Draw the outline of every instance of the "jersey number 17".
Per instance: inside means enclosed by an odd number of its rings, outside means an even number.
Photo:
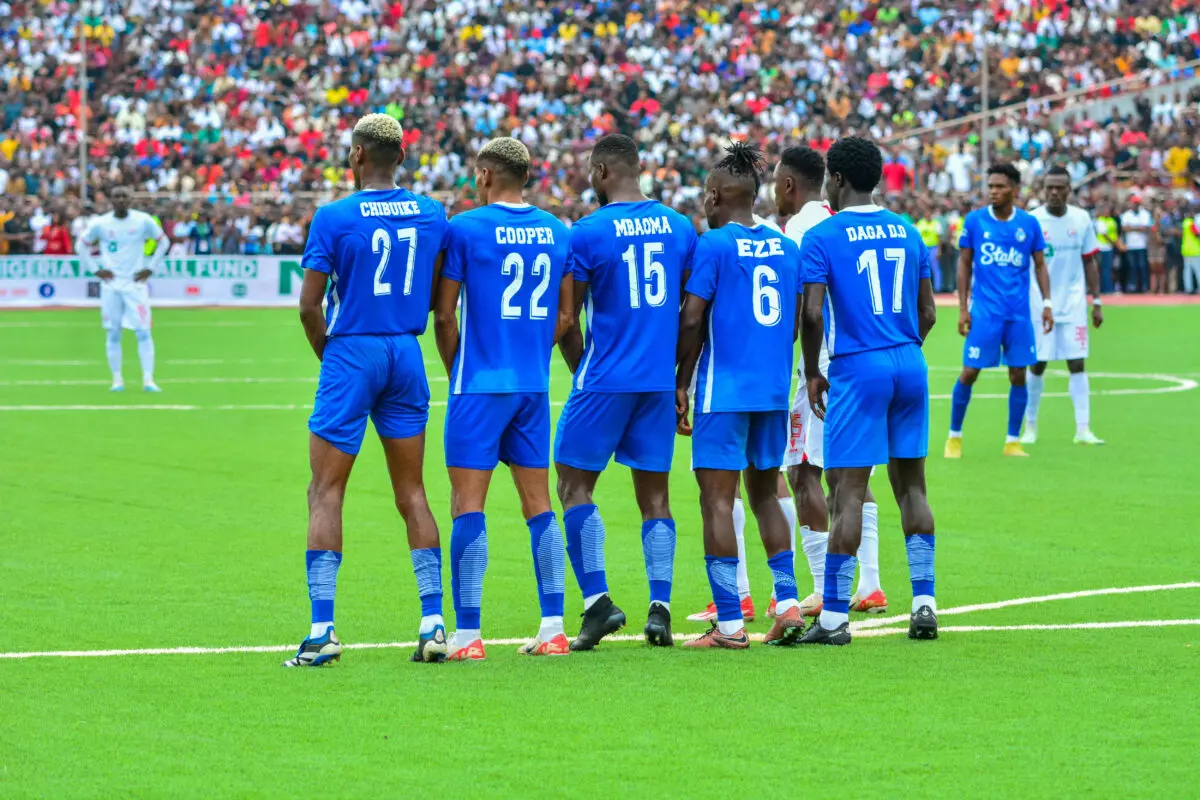
[[[857,274],[867,271],[869,292],[871,297],[873,315],[882,315],[884,310],[879,273],[879,252],[875,250],[865,250],[859,257],[857,263]],[[906,251],[902,248],[885,248],[882,252],[884,260],[895,264],[892,298],[892,313],[901,313],[903,309],[903,285],[906,257]]]

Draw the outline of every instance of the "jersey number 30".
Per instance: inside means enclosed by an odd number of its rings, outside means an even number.
[[[392,294],[392,284],[383,280],[388,267],[393,243],[389,234],[384,228],[377,228],[372,237],[372,252],[381,256],[374,277],[374,294],[378,296]],[[401,228],[396,231],[396,237],[399,242],[408,245],[403,291],[403,295],[411,295],[412,288],[417,239],[417,230],[413,228]]]
[[[868,275],[868,283],[873,315],[882,315],[884,310],[879,273],[879,253],[875,250],[865,250],[860,256],[857,262],[857,273],[866,271]],[[882,252],[884,260],[893,263],[895,267],[892,296],[892,312],[902,313],[906,251],[902,248],[885,248]]]

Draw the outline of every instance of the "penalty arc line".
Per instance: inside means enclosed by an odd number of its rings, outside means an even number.
[[[55,657],[68,658],[109,657],[147,655],[203,655],[249,653],[277,653],[295,651],[295,645],[261,645],[257,646],[148,648],[136,649],[0,652],[0,659],[25,659]],[[1000,626],[941,626],[940,632],[1083,630],[1191,626],[1200,626],[1200,619],[1177,619],[1173,620],[1140,620],[1054,624],[1035,624]],[[1102,589],[1023,598],[943,609],[937,613],[942,616],[1021,605],[1092,596],[1200,588],[1200,582]],[[908,615],[851,623],[855,636],[868,638],[906,633],[903,628],[881,627],[908,620]],[[360,643],[347,645],[347,650],[402,649],[415,647],[417,642]],[[508,646],[525,644],[530,638],[499,638],[485,640],[485,645]],[[644,637],[634,635],[607,636],[605,642],[642,642]],[[697,638],[701,634],[675,634],[675,641],[685,641]],[[763,634],[751,634],[750,639],[761,642]]]

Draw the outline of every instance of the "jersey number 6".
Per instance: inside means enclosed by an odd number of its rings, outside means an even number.
[[[388,266],[392,247],[391,237],[385,229],[377,228],[372,237],[372,252],[381,256],[374,277],[374,295],[391,295],[392,287],[391,282],[385,282],[383,278]],[[402,244],[407,243],[408,247],[403,294],[411,295],[417,240],[417,230],[413,228],[401,228],[396,231],[396,238]]]

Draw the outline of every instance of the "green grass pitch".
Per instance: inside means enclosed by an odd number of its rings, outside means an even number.
[[[156,310],[160,395],[110,395],[96,311],[0,314],[0,514],[0,716],[0,797],[184,797],[457,795],[575,797],[1185,797],[1200,787],[1200,588],[1097,595],[943,615],[942,625],[969,627],[923,644],[898,636],[861,637],[846,649],[722,652],[651,651],[628,641],[550,661],[519,657],[514,646],[490,646],[485,664],[411,665],[408,649],[353,647],[413,639],[419,610],[402,528],[393,507],[379,448],[369,437],[350,483],[337,605],[338,633],[349,646],[341,663],[323,670],[279,669],[286,652],[9,658],[15,652],[294,645],[309,628],[303,561],[307,467],[306,417],[318,370],[292,310]],[[1200,307],[1110,308],[1105,328],[1093,334],[1093,427],[1107,447],[1076,448],[1064,374],[1049,377],[1038,443],[1027,460],[1002,459],[1006,382],[998,369],[982,377],[967,419],[964,461],[940,458],[960,344],[953,309],[945,309],[927,347],[933,395],[929,486],[938,529],[938,600],[942,609],[1098,589],[1200,581],[1200,464],[1200,345]],[[527,534],[511,482],[501,470],[489,498],[491,559],[485,587],[484,637],[532,636],[538,616]],[[637,517],[627,470],[615,466],[599,483],[613,595],[639,633],[647,599]],[[682,619],[707,603],[696,490],[681,438],[671,485],[679,533],[673,606],[677,634],[702,631]],[[885,480],[879,477],[882,579],[895,613],[907,611],[910,594],[897,514]],[[448,544],[448,484],[441,458],[442,406],[431,410],[426,475],[430,500]],[[750,524],[750,573],[761,614],[769,595],[769,573]],[[1166,621],[1190,624],[1024,631],[996,627]],[[448,391],[428,336],[426,350],[435,402]],[[126,380],[136,389],[138,365],[131,335],[126,340]],[[556,354],[552,394],[564,400],[569,378]],[[582,608],[568,578],[568,632]]]

